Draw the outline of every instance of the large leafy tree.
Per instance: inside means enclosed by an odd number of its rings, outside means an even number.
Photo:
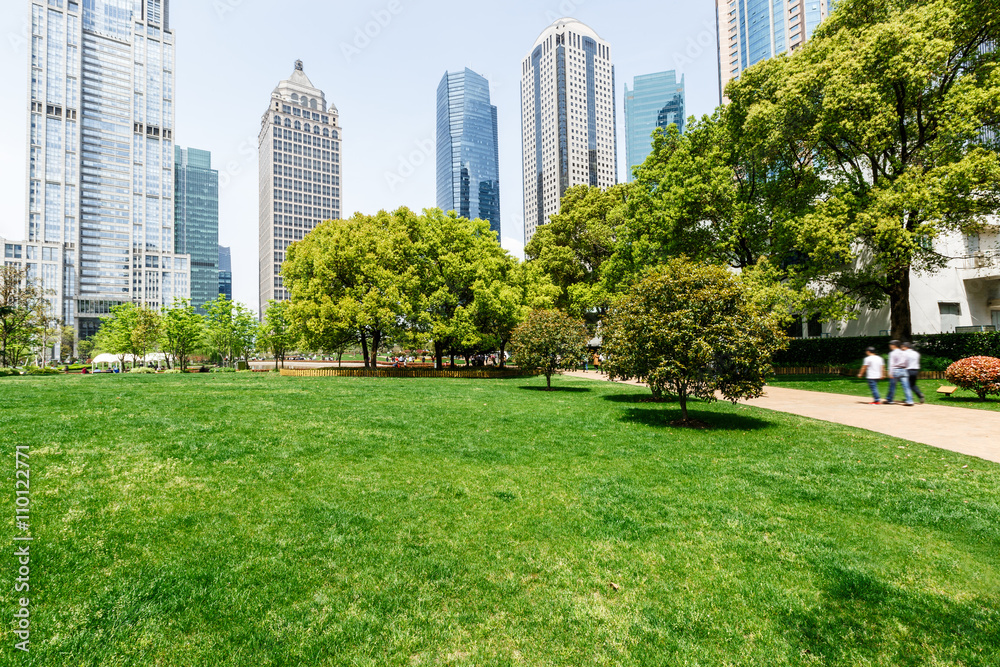
[[[138,306],[131,302],[110,307],[110,314],[102,319],[101,327],[95,337],[95,346],[101,350],[113,354],[119,358],[121,370],[124,370],[127,356],[131,355],[135,357],[139,356],[132,333],[139,327],[140,310]]]
[[[137,357],[143,359],[155,348],[163,333],[163,323],[159,312],[145,306],[139,306],[137,311],[135,328],[131,331],[131,337],[133,352]]]
[[[437,209],[430,209],[422,215],[422,254],[426,259],[421,288],[425,296],[423,301],[426,312],[426,333],[434,347],[436,368],[442,368],[444,352],[468,354],[505,345],[509,335],[504,336],[491,305],[501,307],[498,302],[479,303],[479,299],[493,299],[512,276],[516,261],[500,246],[496,234],[490,230],[488,221],[462,219],[453,213],[446,214]]]
[[[11,265],[0,266],[0,367],[16,365],[24,359],[37,342],[39,331],[39,323],[36,316],[40,303],[45,300],[43,292],[37,281],[31,280],[24,269]]]
[[[558,310],[539,310],[531,313],[524,322],[514,330],[511,345],[516,364],[520,369],[530,372],[540,372],[546,376],[548,390],[552,389],[552,376],[561,372],[579,367],[587,357],[588,330],[584,322],[573,318]]]
[[[261,321],[258,339],[260,347],[269,351],[274,355],[276,371],[280,362],[282,367],[284,366],[285,356],[297,341],[297,335],[288,316],[290,305],[289,301],[278,302],[270,300],[262,322]]]
[[[786,344],[780,321],[770,309],[761,306],[747,285],[725,267],[692,262],[683,257],[670,259],[616,300],[603,329],[606,360],[603,367],[611,379],[636,379],[649,385],[655,397],[671,394],[679,398],[682,415],[679,425],[697,425],[689,418],[688,403],[692,397],[714,402],[717,392],[732,401],[760,396],[771,369],[771,356]]]
[[[550,222],[539,228],[524,250],[529,262],[537,264],[559,290],[555,306],[577,317],[600,318],[608,304],[608,292],[601,280],[602,266],[614,253],[617,230],[625,222],[624,213],[629,189],[622,184],[605,190],[595,187],[580,185],[567,190],[561,201],[559,213],[551,217]]]
[[[412,327],[423,312],[420,286],[426,262],[419,251],[421,221],[408,209],[402,208],[390,213],[382,211],[373,216],[358,214],[347,220],[327,221],[318,226],[303,240],[290,246],[281,273],[292,296],[289,317],[297,328],[319,335],[333,327],[346,328],[356,333],[364,354],[366,367],[375,367],[378,350],[396,333]]]
[[[188,299],[175,298],[171,307],[163,310],[162,319],[162,346],[173,358],[175,363],[181,370],[185,370],[190,356],[202,346],[205,333],[205,320],[191,305]]]
[[[746,76],[726,89],[729,97],[757,96],[749,114],[758,125],[790,128],[831,187],[813,211],[802,217],[797,243],[815,263],[832,267],[827,276],[829,287],[847,293],[872,307],[890,306],[892,336],[907,339],[912,332],[910,301],[911,272],[936,272],[949,262],[935,242],[949,234],[974,234],[982,230],[988,215],[1000,209],[1000,162],[994,146],[986,144],[984,127],[997,128],[1000,109],[1000,53],[992,47],[1000,42],[1000,3],[996,0],[843,0],[800,51],[767,67],[767,77]]]
[[[257,322],[252,312],[244,304],[234,302],[221,295],[216,299],[203,305],[207,313],[206,324],[206,335],[211,348],[230,365],[237,360],[244,359],[253,351],[258,330]]]

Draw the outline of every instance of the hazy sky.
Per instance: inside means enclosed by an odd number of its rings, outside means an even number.
[[[258,225],[257,135],[274,86],[292,73],[295,59],[303,59],[307,75],[339,109],[343,131],[342,154],[343,209],[345,217],[356,211],[369,213],[405,205],[417,210],[435,205],[435,152],[436,88],[444,72],[468,67],[489,78],[499,117],[502,229],[505,247],[520,255],[523,242],[519,75],[521,62],[540,33],[557,18],[570,15],[589,25],[611,45],[617,80],[616,98],[619,140],[619,180],[625,180],[623,86],[636,75],[674,69],[685,76],[688,116],[710,113],[718,102],[718,79],[713,1],[672,2],[577,0],[507,0],[503,2],[445,2],[437,0],[357,0],[348,3],[295,0],[171,0],[171,22],[176,38],[176,144],[211,151],[220,176],[220,244],[232,246],[234,298],[257,307]],[[29,0],[5,0],[0,19],[0,89],[8,91],[0,115],[0,236],[21,240],[24,235],[28,93],[27,35],[30,6]]]

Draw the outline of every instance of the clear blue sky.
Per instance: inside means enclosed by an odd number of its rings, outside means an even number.
[[[234,298],[254,305],[257,301],[257,139],[260,121],[276,83],[291,74],[296,59],[304,60],[306,73],[338,108],[343,129],[343,214],[407,206],[417,210],[435,205],[435,91],[444,71],[469,67],[489,78],[499,114],[502,224],[505,247],[519,255],[523,237],[519,81],[521,61],[543,29],[558,17],[571,16],[589,25],[611,44],[616,65],[620,180],[625,181],[623,87],[636,75],[677,68],[686,78],[688,116],[710,113],[718,103],[718,81],[713,0],[677,2],[574,0],[508,0],[504,2],[444,2],[436,0],[368,0],[348,3],[295,0],[171,0],[171,20],[177,43],[175,140],[179,146],[210,150],[220,175],[220,242],[233,250]],[[27,0],[5,0],[6,10],[0,14],[0,88],[9,92],[0,114],[0,236],[23,239],[24,229],[28,70],[26,41],[30,4]],[[357,33],[366,29],[377,35],[356,46]],[[373,23],[380,13],[384,26]]]

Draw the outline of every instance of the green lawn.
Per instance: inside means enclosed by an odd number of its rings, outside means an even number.
[[[1000,665],[1000,465],[864,432],[729,404],[703,406],[692,415],[715,426],[709,431],[677,431],[665,425],[679,416],[675,406],[646,403],[644,391],[619,385],[560,378],[558,392],[539,391],[545,379],[500,381],[291,378],[262,374],[177,376],[78,376],[0,379],[0,432],[8,514],[12,514],[14,444],[30,444],[34,536],[32,551],[32,653],[15,656],[9,632],[0,651],[0,664],[50,666],[483,665],[963,665]],[[0,574],[5,624],[13,617],[11,523],[5,520]]]
[[[831,393],[870,397],[871,394],[866,380],[862,379],[827,375],[803,375],[799,376],[777,376],[768,383],[772,386]],[[929,404],[1000,411],[1000,400],[990,398],[985,402],[981,401],[975,393],[961,389],[950,397],[935,392],[939,387],[951,385],[946,380],[920,380],[918,385],[924,393]],[[885,399],[889,388],[889,380],[881,381],[879,387],[882,398]],[[902,388],[898,386],[896,400],[904,401]]]

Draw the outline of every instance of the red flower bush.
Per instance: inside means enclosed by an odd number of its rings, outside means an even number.
[[[981,356],[967,358],[954,363],[945,372],[947,379],[958,387],[972,391],[978,395],[981,400],[986,400],[987,395],[1000,395],[1000,359],[989,357]]]

